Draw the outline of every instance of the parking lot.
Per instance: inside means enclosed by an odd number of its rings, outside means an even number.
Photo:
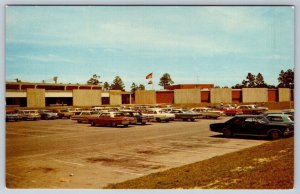
[[[12,122],[6,122],[6,175],[7,187],[12,188],[101,188],[110,183],[120,182],[156,172],[195,162],[264,143],[269,140],[256,138],[235,138],[227,139],[209,130],[209,123],[223,122],[231,117],[223,117],[215,120],[201,119],[192,122],[174,121],[167,123],[149,123],[145,126],[137,125],[126,128],[118,127],[93,127],[88,124],[80,124],[68,119]]]

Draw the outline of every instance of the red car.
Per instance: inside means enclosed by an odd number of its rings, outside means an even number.
[[[123,125],[121,126],[126,127],[130,124],[136,124],[136,118],[128,117],[126,117],[123,113],[115,112],[104,112],[99,115],[100,116],[92,117],[91,117],[88,119],[92,126],[100,125],[113,126],[117,127],[119,125]]]
[[[237,108],[232,108],[234,109],[225,109],[227,110],[222,109],[222,111],[223,111],[225,115],[229,116],[233,116],[243,114],[243,111],[242,110]]]

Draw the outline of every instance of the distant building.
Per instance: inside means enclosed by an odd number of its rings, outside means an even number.
[[[182,89],[193,89],[197,88],[202,89],[207,89],[214,88],[214,84],[179,84],[175,85],[166,86],[163,88],[167,90]]]

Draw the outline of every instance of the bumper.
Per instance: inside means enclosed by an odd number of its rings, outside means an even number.
[[[294,131],[285,131],[283,134],[284,138],[285,137],[293,136],[294,135]]]
[[[125,120],[127,121],[123,121],[122,120],[121,125],[129,125],[130,123],[130,121],[129,121]]]

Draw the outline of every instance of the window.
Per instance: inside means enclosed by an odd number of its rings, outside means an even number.
[[[268,116],[267,118],[271,121],[279,122],[283,122],[283,118],[280,116]]]
[[[254,118],[247,118],[246,117],[245,122],[250,123],[256,122],[256,119]]]

